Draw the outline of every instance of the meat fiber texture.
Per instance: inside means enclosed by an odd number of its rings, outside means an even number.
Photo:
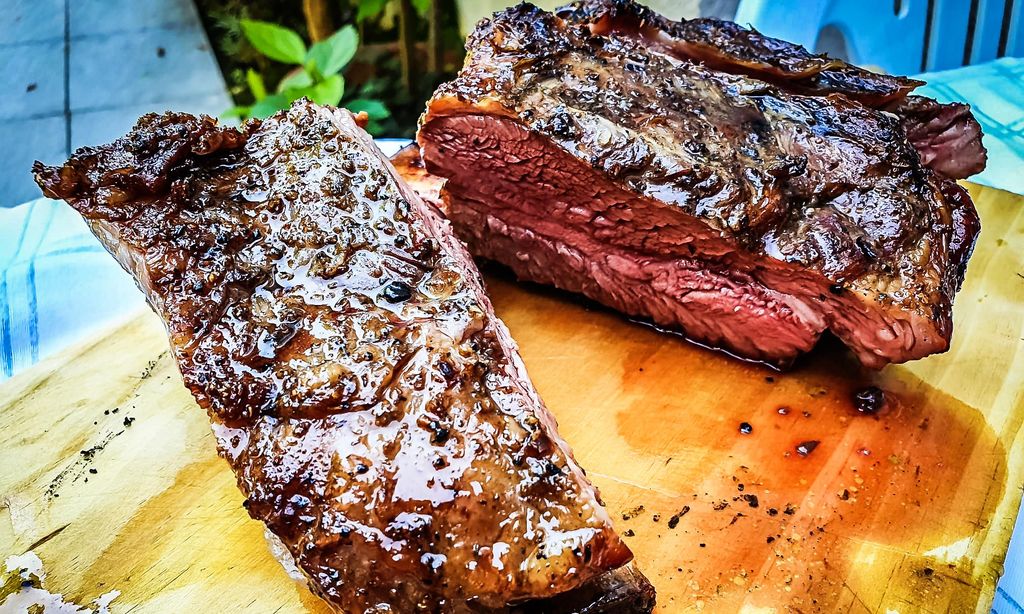
[[[480,23],[467,42],[468,57],[458,77],[437,90],[422,118],[417,138],[427,171],[446,180],[440,193],[457,232],[475,255],[503,263],[523,279],[557,286],[745,357],[785,366],[831,330],[864,364],[875,368],[947,350],[952,332],[952,306],[980,225],[967,193],[952,180],[984,167],[979,127],[964,105],[944,105],[909,94],[919,81],[874,74],[720,20],[670,21],[629,0],[608,0],[571,5],[554,14],[523,3]]]
[[[48,196],[64,199],[80,212],[108,249],[135,278],[166,325],[183,380],[210,417],[220,453],[234,470],[250,516],[262,521],[316,593],[342,612],[523,612],[539,602],[549,611],[645,611],[653,607],[653,589],[628,563],[633,558],[530,382],[515,345],[484,293],[479,273],[446,221],[408,188],[348,112],[319,107],[304,100],[267,120],[247,123],[241,130],[219,126],[210,118],[179,114],[145,115],[128,135],[104,147],[80,149],[63,167],[35,166],[36,178]]]

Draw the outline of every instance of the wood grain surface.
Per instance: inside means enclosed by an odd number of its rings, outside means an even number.
[[[495,306],[519,343],[531,376],[592,480],[599,486],[639,564],[659,589],[659,612],[712,611],[983,612],[990,606],[1020,501],[1024,453],[1024,198],[970,186],[984,222],[982,235],[956,306],[956,335],[950,353],[873,373],[863,371],[834,343],[825,343],[785,374],[732,359],[553,291],[514,284],[500,273],[487,275]],[[35,551],[47,571],[46,588],[80,604],[116,588],[111,612],[327,612],[326,607],[284,572],[267,550],[261,525],[247,517],[228,465],[217,457],[207,420],[182,385],[157,318],[147,313],[106,334],[44,362],[0,387],[0,557]],[[877,416],[857,412],[850,396],[869,384],[885,390],[887,405]]]

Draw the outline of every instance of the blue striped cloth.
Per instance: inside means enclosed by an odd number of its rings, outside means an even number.
[[[1016,552],[1013,559],[1009,553],[1007,559],[1006,575],[1000,580],[992,607],[992,612],[999,614],[1019,614],[1024,613],[1024,607],[1019,600],[1024,592],[1021,580],[1022,573],[1018,570],[1019,565],[1015,562],[1020,560],[1024,553]],[[1015,536],[1024,529],[1021,528],[1022,523],[1019,518],[1015,530]],[[1011,547],[1011,554],[1015,550]]]
[[[0,210],[0,381],[51,354],[142,307],[144,299],[130,277],[123,272],[93,236],[78,213],[62,203],[41,199],[18,207]]]

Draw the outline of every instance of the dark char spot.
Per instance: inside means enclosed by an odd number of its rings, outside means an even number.
[[[796,451],[800,456],[805,457],[811,454],[816,448],[820,443],[820,441],[814,440],[809,440],[801,443],[796,446]]]

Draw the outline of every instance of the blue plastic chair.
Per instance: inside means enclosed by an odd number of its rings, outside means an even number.
[[[753,27],[768,35],[798,43],[810,50],[834,55],[845,48],[846,59],[856,64],[876,66],[896,75],[948,69],[984,62],[1005,56],[1024,57],[1024,0],[740,0],[736,22]]]

